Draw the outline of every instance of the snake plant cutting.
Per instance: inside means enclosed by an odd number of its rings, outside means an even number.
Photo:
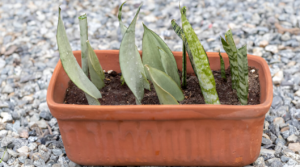
[[[207,55],[204,49],[186,16],[186,7],[180,8],[182,24],[182,29],[173,19],[171,22],[172,27],[177,35],[182,39],[183,52],[182,61],[182,73],[181,80],[178,71],[176,61],[171,50],[163,40],[152,30],[143,24],[144,31],[142,43],[142,59],[135,43],[135,29],[138,16],[142,3],[138,8],[134,18],[127,28],[122,21],[122,8],[125,2],[119,7],[118,19],[123,38],[120,46],[119,57],[120,66],[122,74],[121,81],[126,84],[135,96],[136,104],[142,104],[142,100],[144,96],[144,89],[150,90],[150,83],[152,83],[161,104],[179,104],[178,101],[182,101],[184,97],[182,89],[188,86],[186,80],[187,75],[186,68],[186,51],[195,74],[198,79],[204,99],[206,104],[220,104],[215,82]],[[95,53],[88,40],[88,28],[87,15],[85,14],[79,17],[79,21],[81,44],[81,68],[73,55],[60,14],[61,10],[59,8],[59,14],[57,30],[57,43],[61,61],[64,69],[72,82],[85,93],[87,100],[90,105],[100,105],[98,99],[102,97],[100,91],[105,85],[105,76],[100,63]],[[246,45],[237,50],[230,29],[225,35],[225,41],[221,36],[221,41],[224,48],[229,57],[232,82],[232,88],[236,90],[240,101],[243,105],[247,104],[248,88],[248,73],[247,52]],[[219,51],[221,74],[222,78],[226,80],[224,61]]]

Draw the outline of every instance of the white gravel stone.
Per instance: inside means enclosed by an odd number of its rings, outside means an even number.
[[[12,120],[12,115],[6,112],[3,112],[0,114],[2,118],[2,121],[3,123],[12,121],[13,119]]]

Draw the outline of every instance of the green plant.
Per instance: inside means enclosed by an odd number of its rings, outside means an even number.
[[[126,84],[136,98],[136,104],[142,104],[142,100],[144,96],[144,89],[150,90],[150,80],[153,85],[157,95],[161,104],[180,104],[177,102],[184,99],[183,93],[180,87],[184,88],[188,86],[186,80],[186,51],[195,74],[198,79],[206,104],[220,104],[219,98],[216,89],[214,77],[210,68],[210,64],[206,52],[200,42],[192,27],[186,17],[186,7],[180,8],[182,24],[182,28],[173,20],[170,22],[176,34],[182,39],[183,52],[182,61],[182,72],[181,81],[178,72],[176,61],[170,49],[164,41],[153,31],[143,24],[144,30],[142,45],[143,54],[142,59],[135,43],[135,28],[139,12],[142,4],[139,6],[134,18],[127,28],[122,21],[122,8],[125,2],[119,7],[118,19],[123,38],[120,46],[119,57],[120,66],[122,74],[121,79],[122,84]],[[81,44],[81,56],[82,70],[73,55],[60,14],[61,10],[59,8],[59,15],[57,33],[57,40],[61,61],[64,68],[69,77],[77,87],[83,90],[90,105],[100,105],[98,99],[102,97],[99,90],[105,86],[104,80],[105,76],[103,70],[95,53],[88,40],[88,36],[87,15],[85,14],[79,17]],[[221,41],[225,50],[229,56],[232,82],[232,88],[236,90],[241,104],[247,104],[248,86],[248,73],[247,52],[246,45],[237,50],[230,30],[225,34],[226,40],[221,37]],[[222,78],[226,80],[225,65],[221,53],[219,52],[221,73]]]
[[[247,50],[246,45],[242,46],[241,48],[237,49],[235,44],[233,38],[231,30],[228,30],[225,35],[226,42],[221,36],[221,40],[223,47],[227,54],[229,58],[230,67],[231,71],[232,84],[232,88],[236,90],[239,100],[240,101],[242,105],[246,105],[248,101],[248,90],[249,86],[248,79],[248,67]]]

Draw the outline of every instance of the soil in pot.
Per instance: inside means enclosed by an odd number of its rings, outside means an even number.
[[[106,71],[105,76],[105,82],[106,86],[100,90],[102,97],[99,101],[102,105],[135,105],[135,97],[126,84],[122,85],[120,79],[121,75],[114,71],[109,74]],[[236,90],[233,90],[231,86],[231,79],[230,70],[229,67],[226,71],[227,80],[222,79],[220,71],[212,71],[215,79],[217,92],[218,93],[221,104],[234,105],[240,105],[237,95]],[[181,104],[205,104],[204,100],[198,80],[196,76],[191,75],[187,75],[187,88],[182,89],[184,93],[185,99],[179,103]],[[248,105],[254,105],[260,103],[260,87],[259,83],[258,70],[253,67],[249,67],[248,71],[249,81],[249,90]],[[84,92],[77,87],[71,80],[69,86],[67,90],[65,99],[64,104],[75,104],[88,105]],[[149,104],[156,105],[160,104],[154,88],[151,83],[151,91],[145,90],[144,97],[141,104]]]

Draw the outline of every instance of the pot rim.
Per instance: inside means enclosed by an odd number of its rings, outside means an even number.
[[[265,76],[266,92],[266,97],[265,101],[259,104],[255,105],[226,105],[222,104],[218,105],[208,104],[195,104],[173,105],[102,105],[98,106],[88,105],[84,105],[68,104],[58,103],[54,101],[54,87],[59,73],[63,68],[60,59],[55,68],[51,79],[49,85],[47,93],[47,101],[49,108],[52,108],[56,110],[59,109],[63,111],[78,110],[83,109],[84,111],[97,109],[97,112],[104,111],[114,111],[118,110],[129,111],[129,110],[134,111],[145,111],[147,108],[147,111],[166,110],[177,110],[182,112],[182,110],[199,110],[200,107],[202,111],[203,110],[218,110],[223,111],[232,110],[236,111],[247,110],[253,110],[258,112],[252,112],[252,118],[264,115],[268,110],[272,104],[273,94],[273,86],[271,77],[269,67],[266,61],[262,58],[258,56],[250,55],[248,53],[248,59],[250,59],[261,65],[263,72]],[[96,53],[105,53],[109,52],[115,54],[119,54],[119,50],[95,50]],[[218,57],[217,52],[207,52],[208,57]],[[182,53],[183,52],[176,51],[172,52],[176,58],[176,54]],[[255,110],[259,108],[267,111],[262,113],[257,110]],[[81,51],[73,51],[73,54],[79,53]],[[226,53],[222,53],[222,56],[228,57]],[[225,112],[221,115],[226,114]]]

